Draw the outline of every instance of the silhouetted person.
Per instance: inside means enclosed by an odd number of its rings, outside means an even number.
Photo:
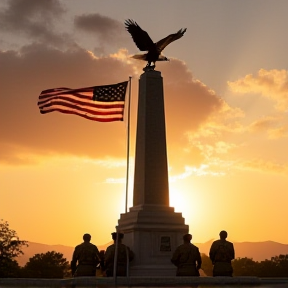
[[[193,239],[191,234],[185,234],[183,237],[183,241],[184,243],[178,247],[177,248],[174,253],[172,257],[171,261],[177,268],[176,276],[200,276],[199,271],[201,267],[202,261],[200,253],[198,247],[189,242]]]
[[[231,262],[235,257],[234,245],[230,242],[226,240],[226,239],[228,235],[226,231],[221,231],[219,235],[220,239],[213,242],[211,247],[210,249],[209,256],[214,266],[213,269],[213,276],[228,276],[232,277],[233,272],[233,268],[232,267]]]
[[[72,259],[71,264],[72,275],[75,277],[84,276],[96,276],[96,267],[99,263],[101,259],[100,260],[100,255],[97,246],[91,243],[90,242],[91,238],[91,234],[84,234],[83,237],[84,242],[79,245],[76,246],[73,255]],[[78,261],[78,266],[77,264]]]
[[[133,260],[134,256],[134,254],[130,249],[130,248],[122,243],[122,239],[124,238],[124,234],[122,233],[118,233],[118,243],[117,264],[117,268],[116,275],[119,276],[126,276],[127,274],[127,257],[129,260],[129,262]],[[114,244],[110,245],[107,249],[105,253],[104,259],[105,259],[104,263],[106,271],[106,276],[109,277],[113,276],[114,266],[114,258],[115,254],[116,244],[117,232],[111,233]]]

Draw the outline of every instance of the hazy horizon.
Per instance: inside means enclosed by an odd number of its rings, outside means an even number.
[[[239,258],[251,258],[255,261],[262,261],[266,259],[271,259],[271,257],[288,254],[288,244],[284,244],[273,242],[267,241],[269,242],[234,242],[235,254],[236,259]],[[50,245],[38,243],[30,242],[28,247],[24,247],[23,251],[24,255],[18,257],[17,260],[20,265],[24,266],[27,261],[36,254],[43,253],[50,251],[55,251],[63,254],[66,259],[71,259],[75,247],[70,246],[58,245]],[[200,253],[208,255],[212,243],[212,239],[210,242],[202,243],[194,243],[199,249]],[[103,245],[95,243],[99,250],[104,250],[114,241],[111,241]]]
[[[230,242],[235,243],[258,243],[271,242],[286,245],[288,245],[287,243],[282,243],[275,241],[270,240],[258,241],[234,241],[230,239],[229,240]],[[57,246],[61,246],[74,247],[76,246],[66,245],[61,243],[55,244],[51,244],[35,242],[27,240],[25,240],[29,242],[29,243],[42,244],[40,245]],[[196,244],[202,244],[211,243],[215,240],[219,239],[218,238],[214,238],[203,242],[197,242],[191,241],[191,243]],[[91,243],[92,243],[99,246],[105,246],[108,244],[109,244],[113,242],[112,240],[105,243],[94,243],[92,240]],[[81,243],[81,241],[77,244],[75,245],[77,245]]]

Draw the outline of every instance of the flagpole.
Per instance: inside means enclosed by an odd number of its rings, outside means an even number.
[[[128,105],[128,114],[127,119],[128,117],[127,132],[127,162],[126,179],[126,189],[125,206],[125,213],[129,212],[128,211],[128,194],[129,176],[129,160],[130,142],[130,110],[131,92],[131,82],[132,76],[129,76],[129,88]]]

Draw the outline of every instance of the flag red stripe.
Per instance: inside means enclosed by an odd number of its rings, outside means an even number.
[[[84,87],[84,89],[72,90],[72,89],[61,91],[52,91],[48,93],[42,93],[45,91],[42,91],[39,97],[39,100],[52,97],[58,97],[62,95],[67,95],[67,97],[72,96],[74,96],[80,99],[84,99],[91,100],[91,98],[93,95],[93,89],[87,89],[87,91]],[[50,89],[53,90],[57,90],[58,88],[54,89]]]
[[[41,111],[40,110],[41,114],[45,114],[51,112],[56,111],[67,114],[72,114],[77,115],[90,120],[101,122],[107,122],[118,121],[122,121],[123,119],[123,114],[115,115],[112,117],[111,115],[109,118],[105,118],[96,116],[91,116],[86,114],[82,114],[77,111],[67,110],[58,108],[54,108],[48,111]]]
[[[53,101],[53,103],[48,103],[44,106],[41,107],[41,111],[45,111],[49,112],[54,109],[54,107],[58,109],[58,107],[63,107],[63,109],[68,110],[76,110],[89,113],[95,115],[104,115],[119,114],[123,113],[124,105],[122,104],[121,106],[113,107],[106,107],[103,109],[91,109],[91,107],[86,107],[88,106],[82,107],[68,103],[64,103],[60,101]]]
[[[74,108],[84,106],[88,108],[95,109],[107,109],[120,108],[124,108],[124,102],[110,102],[112,103],[106,102],[93,101],[87,102],[79,101],[79,100],[71,98],[72,97],[56,96],[58,97],[48,98],[43,101],[38,101],[38,105],[40,109],[44,109],[46,107],[53,105],[64,105],[66,106],[74,104]]]
[[[89,87],[74,89],[69,88],[65,87],[60,87],[56,88],[48,89],[42,91],[40,95],[56,93],[62,93],[66,92],[69,93],[69,90],[71,94],[71,91],[76,93],[76,92],[80,91],[84,92],[83,91],[93,92],[94,87]]]

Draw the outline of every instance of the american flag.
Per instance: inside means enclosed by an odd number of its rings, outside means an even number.
[[[40,93],[38,103],[41,114],[45,114],[50,112],[57,111],[62,113],[73,114],[83,117],[90,120],[104,122],[123,121],[125,98],[128,81],[127,81],[116,84],[110,85],[96,86],[76,89],[64,88],[64,87],[45,90]]]

